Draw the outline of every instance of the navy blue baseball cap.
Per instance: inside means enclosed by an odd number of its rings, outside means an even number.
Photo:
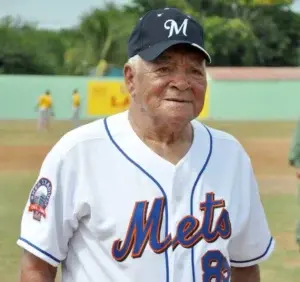
[[[162,9],[158,9],[147,12],[137,23],[129,39],[128,46],[128,58],[138,55],[146,61],[152,61],[155,59],[166,50],[172,46],[179,44],[187,44],[196,48],[204,55],[207,62],[211,63],[211,57],[204,47],[204,31],[202,26],[194,19],[190,16],[185,14],[176,8],[166,8]]]

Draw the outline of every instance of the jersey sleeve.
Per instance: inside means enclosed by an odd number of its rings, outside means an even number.
[[[266,216],[262,202],[261,202],[259,190],[249,158],[246,159],[246,164],[241,172],[237,187],[241,191],[243,191],[240,197],[240,204],[239,202],[240,212],[242,213],[241,209],[246,208],[245,212],[246,216],[241,228],[237,235],[233,237],[229,245],[229,252],[231,265],[235,267],[246,267],[261,263],[269,258],[275,247],[275,241],[272,236],[269,228]]]
[[[56,267],[66,257],[68,250],[68,242],[78,225],[76,210],[76,176],[71,159],[64,158],[60,152],[59,148],[54,147],[47,155],[42,165],[37,179],[30,192],[21,220],[21,229],[20,236],[17,242],[18,245],[50,264]]]

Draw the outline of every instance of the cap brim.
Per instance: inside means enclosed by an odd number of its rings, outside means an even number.
[[[197,44],[196,44],[192,42],[181,40],[170,40],[162,42],[153,45],[142,51],[139,54],[142,58],[143,59],[147,61],[152,61],[154,60],[166,50],[171,47],[175,45],[182,44],[186,44],[192,46],[200,51],[204,55],[206,60],[210,63],[211,63],[211,58],[208,52],[203,48]]]

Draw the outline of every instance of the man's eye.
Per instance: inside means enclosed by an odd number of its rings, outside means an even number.
[[[196,69],[192,69],[192,72],[193,74],[202,75],[202,72],[200,70]]]
[[[163,73],[168,72],[170,71],[170,67],[165,66],[163,67],[159,67],[158,70],[160,72],[165,72]]]

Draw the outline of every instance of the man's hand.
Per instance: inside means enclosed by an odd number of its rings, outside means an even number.
[[[232,273],[231,278],[231,282],[260,282],[260,272],[258,264],[253,266],[241,268],[232,267],[231,270]]]
[[[32,254],[26,251],[25,251],[22,257],[21,261],[20,278],[19,282],[55,282],[56,272],[57,274],[57,268],[52,266],[44,261],[38,258]]]

